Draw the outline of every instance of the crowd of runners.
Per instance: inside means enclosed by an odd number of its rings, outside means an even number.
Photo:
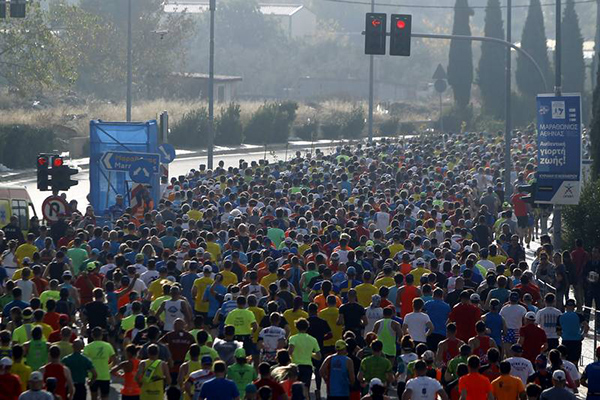
[[[15,217],[0,233],[0,276],[2,325],[0,335],[0,400],[108,400],[113,382],[122,384],[122,400],[320,399],[322,391],[331,399],[474,400],[571,400],[586,387],[588,400],[600,400],[600,362],[581,365],[582,343],[591,326],[588,306],[598,305],[600,291],[600,238],[583,238],[563,252],[555,251],[548,235],[548,209],[531,207],[521,187],[535,178],[535,149],[533,132],[516,134],[513,144],[514,173],[509,184],[514,195],[504,202],[506,186],[502,179],[503,144],[501,135],[463,134],[445,138],[421,136],[403,140],[384,140],[372,145],[341,146],[329,155],[319,151],[283,162],[240,163],[239,168],[219,166],[212,171],[202,168],[172,179],[156,209],[137,217],[118,196],[110,208],[111,223],[100,222],[89,207],[81,213],[74,202],[69,214],[48,226],[34,222],[29,232],[22,232]],[[525,256],[534,239],[541,244],[532,263]]]

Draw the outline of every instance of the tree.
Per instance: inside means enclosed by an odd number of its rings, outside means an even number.
[[[462,40],[452,40],[450,45],[448,70],[448,82],[453,90],[455,102],[458,107],[462,109],[466,108],[470,104],[471,88],[473,80],[473,63],[472,46],[470,41]],[[471,35],[470,22],[470,18],[473,14],[473,10],[468,5],[468,0],[456,0],[454,14],[453,35]]]
[[[505,89],[505,68],[506,50],[504,46],[495,43],[483,42],[481,45],[481,56],[478,68],[478,78],[477,83],[480,88],[484,112],[487,114],[497,118],[502,118],[504,111],[504,98],[500,95]],[[505,40],[505,33],[502,18],[502,13],[499,0],[488,0],[485,17],[484,36],[489,37]]]
[[[563,92],[572,93],[583,93],[585,80],[585,67],[583,51],[583,39],[580,28],[579,22],[579,18],[575,9],[574,0],[567,0],[563,16],[562,29],[562,88]]]
[[[151,97],[161,90],[161,85],[167,85],[170,80],[166,79],[171,73],[182,71],[186,63],[187,41],[195,32],[193,21],[186,13],[164,13],[162,0],[132,0],[133,84],[134,96]],[[102,96],[124,99],[127,62],[127,0],[81,0],[81,9],[87,14],[98,18],[96,23],[103,26],[98,39],[87,42],[90,46],[81,50],[86,54],[88,63],[84,69],[87,72],[78,83],[80,87]]]
[[[547,48],[547,40],[545,30],[543,13],[541,7],[540,0],[531,0],[528,11],[521,38],[521,48],[526,52],[530,54],[540,67],[545,78],[548,81],[550,77],[550,67]],[[537,94],[545,92],[546,90],[537,70],[527,58],[519,53],[517,60],[516,79],[519,90],[526,98],[531,99],[532,107],[535,103],[535,98]]]
[[[593,94],[593,113],[590,131],[591,154],[595,155],[600,154],[600,85],[596,85]],[[600,157],[594,155],[593,159],[592,170],[592,179],[600,179]],[[598,68],[597,75],[597,82],[600,82],[600,68]],[[600,65],[600,60],[597,60],[597,65]],[[596,58],[600,57],[598,54]]]
[[[48,14],[41,9],[37,3],[33,3],[28,6],[27,17],[22,19],[8,18],[0,20],[0,74],[9,84],[23,95],[38,93],[44,90],[70,86],[76,79],[76,56],[50,28]]]

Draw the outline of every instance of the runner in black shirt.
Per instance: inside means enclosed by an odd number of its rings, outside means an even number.
[[[309,324],[308,334],[314,337],[317,341],[321,350],[324,348],[323,341],[332,337],[332,333],[328,323],[317,315],[318,313],[318,305],[315,303],[311,303],[308,308],[309,316],[308,320]],[[316,392],[320,394],[321,388],[321,378],[319,373],[315,374]],[[315,371],[319,371],[323,361],[323,357],[319,360],[313,360]]]
[[[365,310],[361,305],[357,303],[357,295],[355,290],[352,289],[348,291],[347,299],[348,297],[348,302],[340,307],[339,314],[338,324],[342,324],[344,327],[344,331],[351,331],[355,334],[357,339],[362,338],[362,333],[363,329],[368,323],[365,312]]]
[[[88,330],[91,331],[95,327],[100,327],[108,330],[109,324],[112,325],[112,316],[107,304],[104,301],[104,290],[98,288],[93,291],[94,300],[86,305],[85,304],[84,315],[88,325]]]

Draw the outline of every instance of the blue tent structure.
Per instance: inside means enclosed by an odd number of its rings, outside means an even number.
[[[123,196],[126,207],[132,206],[132,192],[135,188],[140,189],[139,184],[134,183],[130,177],[128,171],[109,171],[102,162],[102,158],[106,152],[158,153],[158,125],[156,120],[136,123],[108,122],[97,120],[91,120],[90,126],[90,202],[97,216],[104,216],[109,208],[116,202],[116,196],[119,194]],[[160,174],[153,174],[150,183],[144,186],[149,192],[154,204],[158,204],[160,188]]]

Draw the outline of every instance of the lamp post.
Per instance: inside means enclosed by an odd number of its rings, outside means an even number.
[[[128,0],[128,15],[127,38],[127,83],[126,106],[126,121],[131,122],[132,117],[131,112],[132,114],[132,0]]]
[[[511,90],[512,68],[511,47],[507,47],[505,65],[506,65],[505,74],[506,85],[505,92],[505,138],[505,152],[504,166],[505,172],[504,176],[505,186],[505,201],[509,201],[512,194],[511,169],[511,152],[512,130]],[[507,0],[507,32],[506,41],[512,44],[512,0]]]
[[[216,0],[210,0],[210,26],[209,49],[209,71],[208,94],[208,142],[207,163],[208,169],[213,169],[214,143],[214,38],[215,34],[214,29]]]

